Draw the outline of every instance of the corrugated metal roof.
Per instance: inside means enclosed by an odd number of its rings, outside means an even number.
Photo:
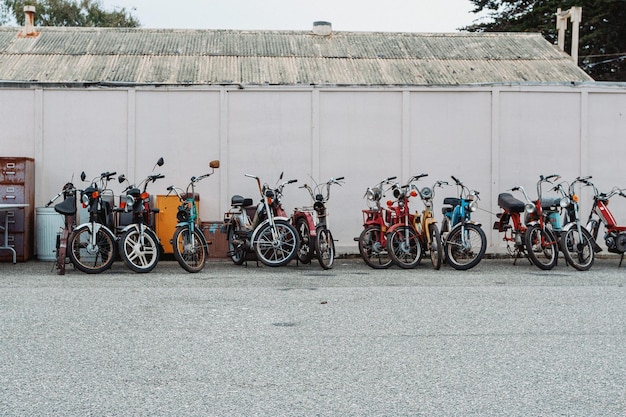
[[[191,84],[348,85],[386,85],[403,86],[533,82],[584,82],[593,80],[572,62],[569,56],[550,44],[539,34],[515,33],[451,33],[447,34],[368,32],[334,32],[328,36],[318,36],[309,31],[172,30],[168,29],[68,28],[37,28],[41,35],[33,38],[17,37],[19,28],[2,27],[0,31],[0,80],[54,83],[88,82],[187,85]]]

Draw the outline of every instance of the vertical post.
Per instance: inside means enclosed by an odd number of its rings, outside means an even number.
[[[572,23],[572,37],[571,56],[574,61],[578,66],[578,60],[579,38],[579,28],[582,18],[582,7],[572,7],[570,10],[570,19]]]

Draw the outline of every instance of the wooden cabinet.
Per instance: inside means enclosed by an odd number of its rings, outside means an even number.
[[[33,158],[13,157],[0,157],[0,203],[7,204],[28,204],[28,207],[6,211],[0,211],[0,225],[4,225],[8,215],[8,243],[15,249],[17,261],[27,261],[33,255],[34,245],[34,222],[35,170]],[[0,261],[12,261],[12,252],[8,250],[0,250]]]

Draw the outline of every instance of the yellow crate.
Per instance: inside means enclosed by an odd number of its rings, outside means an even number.
[[[173,254],[172,244],[170,242],[173,236],[178,221],[176,216],[180,205],[181,204],[179,198],[175,195],[171,195],[167,196],[163,195],[156,195],[156,206],[160,211],[156,217],[156,234],[160,240],[166,254]],[[196,193],[196,201],[198,212],[200,208],[199,203],[199,197]]]

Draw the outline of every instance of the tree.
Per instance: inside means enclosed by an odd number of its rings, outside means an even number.
[[[626,27],[624,23],[626,18],[626,1],[622,0],[470,0],[475,7],[472,13],[487,13],[488,19],[461,29],[473,32],[511,32],[539,32],[553,44],[557,44],[556,15],[557,7],[566,10],[574,6],[582,6],[582,20],[580,28],[579,59],[578,65],[597,81],[626,81]],[[570,51],[571,34],[566,39],[565,51]]]
[[[4,18],[0,17],[0,23],[4,24],[13,16],[17,22],[24,22],[24,5],[32,5],[36,7],[35,24],[39,26],[64,26],[87,27],[140,27],[140,21],[124,8],[107,11],[103,9],[100,0],[0,0],[0,9],[4,8],[5,14]]]

